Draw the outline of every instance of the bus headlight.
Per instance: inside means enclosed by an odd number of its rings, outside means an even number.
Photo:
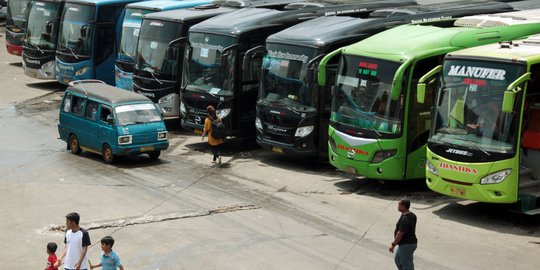
[[[75,75],[77,76],[81,76],[81,75],[85,74],[88,69],[88,67],[83,67],[76,71]]]
[[[130,135],[125,135],[123,136],[119,136],[118,139],[118,144],[120,145],[131,144],[132,142],[132,136]]]
[[[437,176],[439,176],[438,171],[434,165],[428,160],[426,160],[426,167],[427,171]]]
[[[45,70],[50,70],[52,69],[54,65],[54,61],[49,61],[42,65],[42,69]]]
[[[297,128],[297,129],[295,133],[295,137],[305,137],[311,133],[313,131],[314,127],[314,126],[310,125],[312,126],[306,126]]]
[[[159,99],[158,102],[159,104],[163,104],[170,103],[173,99],[175,94],[169,94]]]
[[[158,140],[166,140],[167,138],[167,131],[161,131],[163,132],[158,132]]]
[[[227,117],[230,113],[231,112],[231,108],[225,108],[227,109],[222,109],[216,110],[216,114],[221,118],[223,119],[223,118]]]
[[[396,155],[397,151],[396,149],[391,149],[393,150],[389,150],[377,151],[373,157],[371,161],[371,163],[379,163],[391,157]]]
[[[256,128],[261,131],[263,130],[263,126],[261,120],[257,117],[256,116],[255,124]]]
[[[505,180],[512,171],[511,169],[507,169],[488,175],[481,179],[480,184],[496,184],[501,182]]]

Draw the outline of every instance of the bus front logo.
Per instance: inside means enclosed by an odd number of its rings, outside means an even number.
[[[446,153],[455,154],[466,156],[470,156],[474,155],[470,152],[463,150],[459,150],[450,148],[446,150]]]
[[[459,165],[455,165],[442,162],[440,163],[439,164],[439,168],[443,169],[456,171],[464,173],[472,174],[476,174],[478,173],[476,169],[464,166]]]

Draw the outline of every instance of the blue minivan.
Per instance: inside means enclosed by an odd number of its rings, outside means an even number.
[[[73,154],[78,154],[83,150],[101,154],[105,163],[112,163],[117,155],[131,156],[145,153],[152,159],[158,159],[162,150],[166,150],[169,145],[166,128],[159,109],[151,100],[141,95],[132,92],[122,91],[97,80],[83,80],[71,82],[65,92],[60,108],[58,129],[61,140],[67,142],[67,147]]]

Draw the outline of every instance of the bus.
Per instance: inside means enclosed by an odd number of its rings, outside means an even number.
[[[129,4],[126,6],[124,19],[122,25],[122,32],[119,46],[118,47],[117,57],[115,67],[115,83],[117,88],[121,88],[127,90],[132,90],[132,79],[135,53],[142,20],[142,17],[146,14],[163,11],[187,8],[209,3],[209,0],[186,0],[182,1],[162,0],[160,1],[148,1]]]
[[[482,1],[460,1],[440,4],[420,5],[382,9],[367,12],[368,18],[359,18],[331,16],[318,18],[290,27],[267,38],[263,60],[263,70],[257,108],[256,128],[257,132],[256,140],[258,145],[278,153],[294,156],[321,157],[328,157],[328,127],[332,102],[330,87],[318,87],[316,80],[315,71],[322,57],[339,48],[354,43],[391,27],[422,20],[438,20],[469,15],[501,12],[513,10],[505,3]],[[333,57],[333,62],[327,65],[328,77],[334,78],[338,59]]]
[[[243,9],[212,18],[192,27],[189,32],[189,47],[186,55],[188,58],[185,62],[180,108],[182,126],[197,133],[202,132],[207,105],[213,105],[216,109],[217,114],[222,118],[227,130],[227,135],[255,142],[255,119],[261,68],[265,41],[268,36],[304,21],[318,17],[334,15],[351,16],[364,16],[367,10],[388,6],[401,6],[415,4],[415,1],[384,1],[358,2],[354,4],[326,5],[329,1],[324,2],[308,2],[294,3],[286,7],[285,11],[257,8]]]
[[[128,4],[138,0],[66,0],[60,23],[55,59],[56,80],[63,84],[67,84],[71,81],[87,79],[98,79],[114,86],[114,62],[116,58],[117,47],[120,37],[121,27],[120,23],[124,16],[124,7]]]
[[[354,44],[334,51],[321,60],[318,77],[320,86],[326,85],[325,67],[329,60],[335,57],[340,57],[337,75],[332,88],[333,94],[328,143],[329,161],[334,167],[351,174],[382,180],[398,180],[419,179],[425,177],[426,148],[431,118],[430,108],[433,104],[433,83],[429,88],[425,104],[416,103],[417,82],[426,72],[439,65],[446,53],[465,48],[519,38],[524,38],[540,31],[539,17],[525,11],[516,11],[502,14],[468,16],[463,18],[398,26]]]
[[[20,56],[22,55],[22,43],[24,38],[26,27],[26,18],[31,0],[10,0],[7,4],[7,9],[5,29],[6,43],[7,50],[9,54]]]
[[[28,15],[26,31],[23,42],[23,60],[22,64],[25,75],[33,78],[55,80],[55,56],[58,33],[59,23],[64,5],[65,0],[35,0],[30,3],[30,8]]]
[[[135,59],[136,63],[134,68],[132,90],[137,93],[144,95],[159,104],[166,119],[179,118],[179,93],[181,76],[184,58],[184,48],[187,43],[188,30],[191,26],[218,15],[237,10],[244,7],[263,7],[275,9],[282,9],[292,0],[257,0],[247,1],[227,0],[225,1],[214,1],[210,4],[186,9],[160,12],[144,15],[141,27]]]
[[[540,158],[540,34],[524,40],[505,42],[466,49],[450,53],[444,59],[442,65],[436,67],[437,72],[419,81],[419,103],[424,102],[426,82],[432,76],[440,76],[440,85],[435,96],[430,133],[427,142],[426,181],[428,187],[436,192],[455,197],[469,200],[492,203],[512,203],[518,211],[527,214],[540,214],[540,168],[537,163]]]

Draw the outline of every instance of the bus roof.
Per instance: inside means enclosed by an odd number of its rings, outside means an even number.
[[[346,2],[354,2],[354,4],[336,5],[325,6],[327,1],[320,1],[321,4],[315,6],[310,4],[310,1],[306,7],[303,2],[293,3],[285,7],[286,11],[281,11],[273,9],[257,8],[245,8],[215,17],[193,26],[189,31],[200,32],[204,32],[238,36],[244,33],[259,29],[282,25],[285,23],[297,23],[326,15],[338,14],[345,15],[355,13],[366,12],[370,9],[373,10],[382,6],[398,6],[413,3],[417,1],[403,0],[371,1],[362,1],[342,0]]]
[[[94,6],[98,5],[117,4],[115,3],[126,4],[136,2],[138,1],[136,0],[66,0],[66,3],[76,3],[90,5],[94,5]]]
[[[217,7],[210,9],[195,7],[191,8],[165,11],[148,14],[143,16],[143,20],[156,20],[178,22],[183,22],[193,20],[199,20],[212,17],[218,15],[236,10],[236,8],[226,7]]]
[[[448,19],[454,17],[459,17],[472,14],[502,12],[502,11],[511,10],[510,6],[504,3],[488,1],[480,1],[476,2],[466,1],[460,1],[456,2],[418,6],[418,5],[395,8],[382,9],[373,11],[368,19],[363,19],[341,16],[332,16],[316,18],[296,25],[279,32],[268,37],[267,42],[290,43],[312,47],[317,47],[326,46],[337,41],[344,41],[348,39],[358,39],[359,37],[372,35],[386,29],[389,23],[399,23],[404,24],[412,21],[426,19],[435,20]]]
[[[82,81],[80,83],[76,83],[72,86],[69,86],[67,89],[73,92],[96,100],[102,101],[110,105],[135,102],[151,102],[151,100],[144,96],[136,93],[111,86],[101,82],[93,81],[88,82]]]
[[[448,54],[448,57],[463,57],[499,59],[510,61],[525,61],[531,63],[540,63],[540,35],[534,35],[526,39],[511,41],[513,42],[504,42],[495,44],[491,44],[464,49],[457,51]]]
[[[533,9],[540,8],[540,1],[536,0],[523,0],[525,1],[520,1],[508,3],[511,6],[516,10],[521,10],[530,9],[535,8]]]
[[[540,10],[532,10],[477,16],[469,16],[458,19],[424,23],[404,25],[393,28],[346,47],[342,52],[348,54],[358,54],[377,57],[395,61],[401,61],[437,51],[444,53],[448,51],[489,43],[490,39],[496,41],[500,39],[502,34],[507,35],[513,35],[515,39],[528,36],[540,32]],[[519,19],[523,14],[533,14],[527,20]],[[510,27],[520,25],[530,23],[534,26]]]
[[[47,2],[58,3],[62,3],[67,1],[65,0],[33,0],[36,2]]]
[[[184,7],[191,7],[205,4],[209,3],[209,0],[184,0],[180,1],[176,0],[153,0],[149,1],[146,1],[131,3],[126,6],[126,8],[142,9],[147,10],[160,11],[164,9],[172,8],[177,7],[179,8]]]

